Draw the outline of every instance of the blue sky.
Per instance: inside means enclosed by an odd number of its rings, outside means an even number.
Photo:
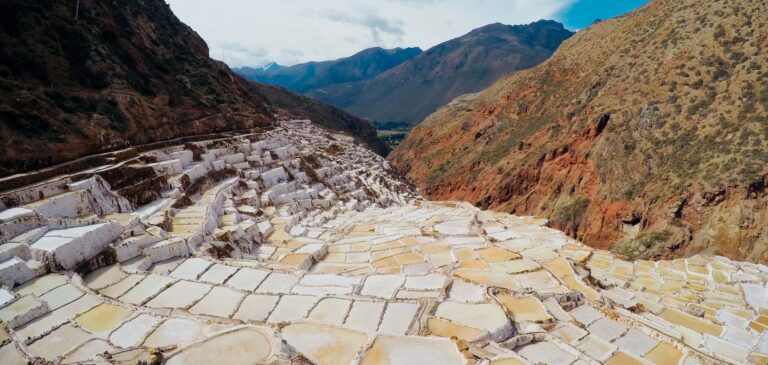
[[[570,29],[582,29],[598,18],[605,19],[631,10],[643,4],[647,0],[365,0],[215,0],[166,0],[176,15],[205,39],[209,47],[211,57],[225,62],[232,67],[247,66],[261,66],[274,61],[285,66],[301,62],[330,60],[351,55],[361,50],[376,46],[387,48],[416,46],[426,49],[485,25],[496,22],[507,24],[524,24],[543,19],[554,19],[562,22]]]
[[[647,3],[650,0],[579,0],[561,11],[556,15],[556,19],[562,22],[568,29],[582,29],[590,25],[596,19],[607,19],[633,10]]]

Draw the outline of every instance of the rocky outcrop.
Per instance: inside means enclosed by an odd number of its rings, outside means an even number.
[[[723,254],[728,257],[768,262],[765,206],[768,200],[765,189],[768,139],[768,93],[768,62],[760,56],[768,45],[765,19],[766,3],[739,1],[729,3],[656,0],[630,14],[591,26],[567,40],[549,60],[536,67],[501,80],[482,93],[454,100],[413,130],[389,160],[418,185],[426,195],[437,198],[469,200],[483,207],[550,218],[550,224],[595,247],[610,248],[633,258],[680,257],[702,252]]]

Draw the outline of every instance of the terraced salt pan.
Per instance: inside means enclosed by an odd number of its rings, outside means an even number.
[[[12,365],[26,365],[28,364],[27,360],[23,356],[20,350],[17,349],[15,343],[12,342],[7,344],[0,347],[0,358],[3,360],[3,364]]]
[[[2,288],[0,288],[0,308],[4,307],[7,303],[8,304],[15,299],[15,296],[11,292],[6,289]]]
[[[200,276],[199,280],[203,282],[214,284],[222,284],[231,276],[237,271],[236,267],[220,264],[214,264],[204,273]]]
[[[70,351],[64,358],[64,363],[69,363],[82,362],[94,359],[97,355],[105,353],[111,353],[115,351],[114,347],[106,341],[102,339],[90,339]]]
[[[419,308],[419,305],[414,303],[389,302],[382,318],[381,323],[378,328],[378,332],[387,334],[398,335],[405,335],[410,327]]]
[[[483,246],[486,242],[484,238],[480,236],[448,236],[450,237],[445,237],[442,241],[452,246],[475,247],[479,247]]]
[[[364,334],[356,331],[329,326],[306,323],[295,323],[285,327],[281,332],[281,336],[286,342],[290,346],[307,357],[312,362],[319,365],[349,364],[356,355],[368,341],[368,337]]]
[[[119,300],[126,303],[138,305],[145,303],[164,289],[172,284],[175,280],[171,278],[154,274],[149,274],[141,281],[119,297]]]
[[[559,337],[564,341],[569,344],[574,344],[583,338],[588,335],[588,332],[581,328],[571,323],[566,322],[564,323],[559,323],[556,327],[552,332],[554,334]]]
[[[376,297],[388,299],[393,297],[396,291],[404,284],[405,276],[401,275],[371,275],[366,278],[359,295]]]
[[[313,296],[297,295],[283,295],[277,305],[271,313],[267,321],[269,323],[276,323],[292,321],[304,318],[309,314],[309,310],[315,305],[319,298]]]
[[[368,348],[383,333],[417,333],[464,348],[462,341],[449,341],[452,336],[469,342],[477,363],[501,365],[530,363],[515,356],[515,351],[542,363],[551,363],[547,356],[560,356],[574,364],[637,364],[645,360],[678,364],[683,357],[692,365],[698,356],[715,356],[711,363],[762,363],[768,360],[768,341],[759,341],[768,328],[768,310],[763,309],[768,293],[764,285],[768,267],[707,256],[668,261],[630,263],[604,251],[590,249],[543,225],[544,221],[479,210],[462,203],[397,203],[387,209],[388,199],[407,200],[410,194],[395,193],[383,185],[380,162],[364,168],[366,155],[345,151],[330,162],[318,157],[324,166],[316,171],[324,187],[304,185],[306,176],[298,167],[299,161],[272,161],[271,150],[281,149],[287,157],[313,152],[325,144],[320,140],[303,141],[293,148],[286,130],[277,131],[281,138],[208,150],[203,157],[208,168],[222,169],[228,161],[250,161],[240,165],[242,182],[214,203],[209,190],[194,206],[175,215],[175,227],[191,242],[179,241],[186,250],[168,251],[168,255],[205,255],[194,248],[213,243],[200,233],[218,228],[227,230],[258,215],[256,229],[276,243],[258,250],[249,237],[238,237],[236,245],[254,255],[226,261],[202,268],[180,266],[188,259],[177,257],[154,264],[154,250],[121,265],[123,270],[101,269],[85,278],[86,285],[117,299],[136,287],[144,275],[125,276],[125,272],[151,272],[168,276],[170,272],[203,284],[218,285],[196,302],[174,295],[172,299],[190,304],[191,315],[177,318],[202,322],[195,335],[165,352],[166,356],[203,346],[199,343],[186,346],[233,327],[227,316],[261,324],[271,316],[282,322],[269,327],[282,330],[297,324],[324,324],[329,328],[320,335],[307,336],[308,327],[298,331],[311,346],[334,327],[368,337],[357,356],[337,358],[335,345],[300,350],[305,356],[326,354],[329,363],[357,363],[369,358]],[[66,324],[104,336],[112,330],[112,343],[92,339],[58,355],[92,357],[112,346],[138,346],[166,314],[182,315],[186,311],[148,310],[125,306],[137,316],[120,325],[126,313],[111,303],[73,313],[69,304],[22,328],[12,338],[25,340],[24,334],[40,335]],[[463,323],[442,316],[471,317],[462,311],[440,308],[447,302],[504,307],[522,336],[502,344],[485,342],[491,338],[480,321],[465,318]],[[174,232],[162,232],[157,213],[130,233],[155,236],[167,243],[182,239]],[[28,285],[39,297],[70,280],[62,277]],[[292,172],[294,181],[272,181],[268,188],[259,172],[274,169]],[[147,350],[130,350],[112,355],[116,362],[136,363],[139,358],[147,359]],[[292,296],[314,294],[320,302],[309,306],[286,299],[279,310],[275,308],[287,292]],[[46,296],[55,307],[69,300],[70,288],[64,287]],[[160,288],[143,301],[164,301],[175,291]],[[573,265],[584,265],[601,285],[579,279],[584,272]],[[361,181],[378,194],[375,204],[355,182]],[[285,360],[291,355],[287,343],[280,346],[280,359],[270,358],[267,363]],[[177,197],[180,174],[171,178],[175,190],[163,194]],[[172,152],[156,152],[162,162],[183,148],[178,147]],[[422,344],[406,337],[403,347],[420,348]],[[220,218],[202,226],[209,209]],[[404,277],[404,281],[376,280],[385,276]],[[548,343],[571,356],[547,351]],[[539,299],[514,303],[504,297]],[[589,305],[565,312],[582,302],[581,292]],[[206,172],[187,169],[196,179]],[[633,311],[636,302],[642,303],[644,312]],[[11,338],[0,330],[0,344]],[[155,335],[169,344],[177,340]],[[344,171],[351,162],[356,171]],[[261,290],[272,295],[249,294]],[[322,273],[340,273],[344,275],[314,275]]]
[[[63,306],[81,297],[84,293],[71,284],[65,284],[54,289],[39,297],[41,300],[47,303],[50,310],[54,310]]]
[[[124,294],[139,283],[145,278],[145,275],[135,274],[130,274],[120,281],[103,289],[99,290],[99,294],[112,298],[117,298]]]
[[[28,323],[20,328],[16,329],[16,333],[23,338],[31,337],[35,338],[45,333],[84,312],[102,303],[99,299],[91,295],[84,295],[75,301],[48,313]]]
[[[44,314],[49,311],[47,304],[36,297],[32,295],[27,295],[16,300],[10,304],[0,309],[0,321],[7,323],[12,327],[19,326],[32,320]]]
[[[301,294],[319,296],[339,296],[347,294],[351,294],[353,288],[349,287],[327,286],[312,286],[296,285],[292,287],[291,292],[293,294]]]
[[[379,336],[375,340],[370,349],[364,354],[360,363],[362,365],[412,365],[435,364],[453,365],[466,364],[466,361],[455,345],[451,341],[447,339],[412,337]]]
[[[451,286],[449,297],[451,300],[459,302],[480,302],[484,301],[485,291],[486,291],[484,287],[458,279],[454,279]]]
[[[214,287],[208,294],[188,310],[192,313],[204,315],[222,317],[228,318],[232,316],[243,298],[247,294],[224,287]]]
[[[146,306],[154,308],[188,308],[204,297],[211,289],[211,285],[189,281],[181,280],[171,286],[163,291],[147,303]]]
[[[436,224],[434,228],[437,232],[448,235],[465,235],[470,233],[471,220],[467,219],[460,219],[458,220],[451,220]]]
[[[512,239],[520,238],[521,237],[519,233],[517,231],[513,230],[503,230],[496,232],[488,233],[488,236],[492,238],[493,240],[498,241],[504,241]]]
[[[612,341],[625,334],[628,328],[624,325],[618,322],[606,317],[604,317],[594,322],[586,328],[592,334],[607,341]]]
[[[151,333],[146,339],[142,345],[152,347],[162,347],[175,344],[183,344],[192,342],[203,334],[204,329],[204,325],[197,321],[191,319],[174,317],[166,320]]]
[[[552,250],[542,247],[535,247],[519,252],[522,256],[529,259],[540,263],[550,261],[559,257]]]
[[[109,338],[109,341],[120,347],[127,348],[139,345],[145,338],[161,320],[162,318],[143,313],[142,313],[127,321],[112,333]]]
[[[176,269],[179,265],[186,260],[182,257],[176,257],[154,263],[150,270],[153,273],[161,275],[168,275]]]
[[[379,302],[356,300],[352,305],[345,322],[345,327],[351,328],[366,332],[374,332],[378,327],[385,306],[385,302]]]
[[[31,294],[39,297],[51,290],[67,283],[68,279],[66,275],[56,274],[50,274],[41,276],[31,280],[14,289],[15,292],[20,296],[29,295]]]
[[[501,341],[509,337],[512,333],[512,326],[503,310],[499,306],[489,303],[474,304],[445,301],[439,304],[434,316],[465,326],[480,329],[487,331],[491,339],[495,341]]]
[[[172,272],[171,272],[170,276],[178,279],[191,280],[195,280],[209,267],[214,263],[200,258],[193,257],[188,259],[183,262]]]
[[[225,284],[233,288],[246,291],[254,291],[264,280],[270,273],[271,271],[248,268],[242,268],[229,279]]]
[[[604,362],[610,358],[617,349],[617,347],[602,339],[596,336],[588,335],[575,347],[592,358],[601,362]]]
[[[614,344],[623,350],[636,355],[641,356],[647,353],[656,346],[657,346],[659,342],[642,332],[634,328],[630,328],[625,335],[615,341]]]
[[[81,328],[85,329],[91,333],[104,336],[108,335],[111,330],[119,325],[133,313],[130,309],[112,304],[105,303],[95,307],[84,313],[78,316],[75,320]]]
[[[337,325],[342,325],[352,304],[352,301],[347,299],[333,298],[325,298],[320,300],[312,310],[307,318],[312,321]]]
[[[438,291],[429,291],[413,290],[401,289],[397,291],[396,299],[401,299],[405,300],[410,299],[433,298],[437,298],[442,294]]]
[[[497,298],[507,309],[510,312],[512,320],[517,322],[520,321],[543,322],[550,321],[553,319],[547,311],[543,304],[535,296],[518,296],[502,295]]]
[[[453,272],[454,276],[461,278],[472,283],[488,286],[500,287],[514,291],[520,289],[519,283],[510,275],[502,272],[492,271],[474,270],[460,269]]]
[[[247,321],[265,322],[270,313],[271,313],[279,301],[280,297],[275,295],[265,295],[251,294],[246,296],[240,305],[237,311],[232,318]]]
[[[535,364],[562,365],[572,365],[577,359],[576,357],[553,344],[548,342],[539,342],[534,344],[528,345],[517,351],[518,354]]]
[[[359,284],[361,280],[361,277],[326,274],[308,274],[303,276],[299,282],[301,285],[310,286],[330,286],[353,287]]]
[[[569,312],[569,313],[576,321],[580,323],[584,326],[587,326],[600,319],[605,317],[601,312],[589,305],[585,304],[574,309]]]
[[[61,354],[63,354],[77,345],[91,338],[91,335],[85,331],[70,324],[66,324],[58,328],[42,338],[28,345],[28,351],[34,356],[38,356],[50,360],[54,359]]]
[[[120,270],[120,264],[115,264],[110,266],[104,267],[96,270],[87,275],[83,280],[86,285],[90,288],[97,291],[119,282],[129,275]]]
[[[217,335],[202,342],[188,346],[169,358],[165,364],[170,365],[186,365],[233,364],[259,364],[270,358],[274,352],[271,338],[262,330],[252,327],[246,327]]]
[[[273,272],[259,285],[255,292],[257,293],[278,294],[289,293],[292,286],[298,282],[298,277],[291,274],[280,273],[278,272]]]
[[[660,365],[674,365],[679,364],[683,354],[680,350],[669,344],[665,343],[659,343],[659,345],[654,348],[645,355],[643,358],[655,364]]]
[[[446,283],[447,279],[444,275],[438,274],[429,274],[422,276],[407,276],[403,288],[414,290],[442,290]]]
[[[427,322],[427,327],[430,333],[437,336],[449,338],[456,338],[467,341],[474,341],[479,340],[486,336],[486,332],[483,330],[462,325],[438,318],[429,318]]]

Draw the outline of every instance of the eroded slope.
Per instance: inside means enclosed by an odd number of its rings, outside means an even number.
[[[657,0],[625,16],[596,24],[568,39],[549,60],[539,66],[504,79],[478,95],[457,99],[428,118],[424,124],[414,130],[390,157],[390,161],[430,197],[441,199],[464,199],[486,208],[549,217],[554,226],[593,246],[640,258],[685,257],[702,251],[762,262],[768,261],[766,176],[768,156],[768,82],[766,3],[751,1],[677,1]]]

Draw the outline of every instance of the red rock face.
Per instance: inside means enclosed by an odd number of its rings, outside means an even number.
[[[757,51],[768,45],[764,21],[753,16],[767,10],[765,5],[741,0],[732,5],[712,4],[693,10],[693,1],[674,2],[658,0],[626,16],[592,26],[565,42],[549,61],[533,69],[506,78],[477,96],[455,100],[417,126],[388,159],[429,197],[439,199],[463,199],[482,207],[549,218],[554,226],[591,245],[636,258],[680,257],[700,252],[719,253],[733,258],[768,261],[765,208],[768,154],[768,99],[760,101],[754,95],[768,95],[768,63]]]

